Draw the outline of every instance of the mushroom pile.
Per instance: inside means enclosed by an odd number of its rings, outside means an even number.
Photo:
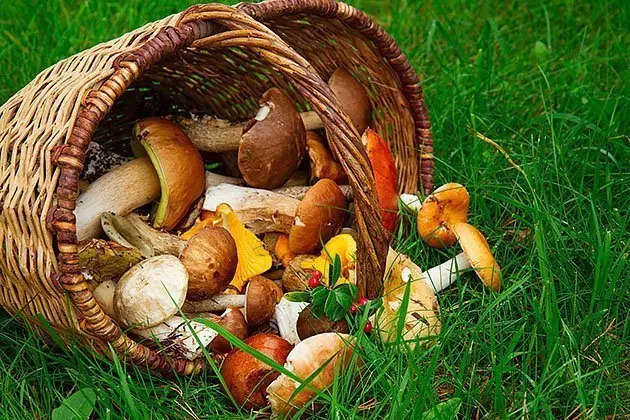
[[[398,228],[400,201],[418,210],[418,231],[429,246],[444,247],[459,242],[464,252],[447,263],[424,272],[407,257],[390,249],[381,305],[372,304],[358,294],[356,272],[357,235],[351,214],[353,197],[345,172],[328,146],[322,122],[314,112],[299,112],[293,99],[276,87],[262,94],[259,112],[249,121],[237,125],[208,116],[171,116],[142,119],[135,124],[131,147],[134,159],[119,156],[98,145],[92,145],[75,212],[81,267],[96,300],[106,315],[144,344],[171,357],[191,359],[210,356],[222,362],[221,373],[236,404],[253,410],[269,406],[277,414],[287,414],[306,405],[332,383],[340,365],[356,361],[354,332],[371,332],[373,323],[383,343],[427,343],[440,332],[439,306],[435,294],[456,280],[460,271],[472,267],[488,287],[499,290],[500,271],[483,236],[467,222],[468,194],[460,184],[447,184],[421,203],[413,203],[415,196],[399,196],[396,166],[386,141],[370,127],[372,112],[368,91],[345,69],[336,70],[328,83],[359,132],[374,173],[376,190],[384,226],[393,235]],[[255,356],[261,354],[285,367],[284,375]],[[351,315],[369,310],[369,323],[359,326]],[[211,172],[207,168],[223,168],[223,174]],[[399,318],[404,316],[403,331],[399,331]],[[100,159],[108,164],[92,164]]]

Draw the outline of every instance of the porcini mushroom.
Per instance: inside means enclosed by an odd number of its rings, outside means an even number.
[[[219,123],[206,122],[205,127],[201,127],[198,121],[177,119],[184,128],[189,133],[194,144],[200,150],[212,152],[225,152],[238,150],[238,167],[246,183],[252,187],[270,189],[280,187],[294,174],[301,162],[305,152],[305,129],[294,103],[285,93],[276,88],[271,88],[261,97],[261,107],[257,115],[245,125],[229,126]]]
[[[245,318],[240,310],[236,308],[227,308],[217,323],[239,339],[244,340],[248,335],[248,327]],[[232,346],[228,340],[219,334],[210,344],[210,348],[214,353],[221,354],[229,353],[232,349]]]
[[[346,201],[345,197],[335,182],[328,179],[323,179],[316,183],[307,193],[297,209],[294,222],[289,235],[290,249],[297,254],[306,254],[311,253],[321,248],[322,244],[340,232],[343,227],[346,216]]]
[[[325,315],[318,316],[313,313],[310,305],[300,311],[296,324],[297,333],[300,340],[304,340],[308,338],[316,335],[330,332],[339,333],[348,333],[349,331],[347,322],[343,319],[337,321],[333,321]]]
[[[155,215],[154,225],[170,230],[184,217],[188,209],[203,192],[205,183],[205,171],[201,157],[186,135],[176,123],[158,118],[149,118],[138,122],[133,132],[147,155],[119,166],[92,183],[84,193],[79,196],[75,212],[77,222],[77,236],[80,241],[98,236],[101,232],[100,217],[103,212],[112,212],[123,216],[159,197],[160,202]]]
[[[221,373],[229,391],[237,405],[250,409],[262,408],[267,405],[266,398],[266,390],[268,385],[279,376],[278,372],[252,355],[242,350],[235,348],[227,355],[221,367]],[[273,334],[259,334],[246,339],[244,343],[280,364],[284,364],[292,347],[287,341]]]
[[[454,258],[438,266],[431,269],[424,273],[425,281],[438,292],[446,288],[456,280],[460,272],[467,269],[472,268],[485,285],[495,291],[499,291],[501,286],[501,271],[499,266],[493,256],[489,246],[484,236],[473,226],[466,223],[456,223],[450,226],[452,231],[456,236],[463,251]]]
[[[469,195],[465,187],[456,183],[450,183],[442,186],[426,198],[418,212],[418,218],[417,222],[418,232],[422,238],[429,246],[437,248],[443,248],[453,245],[457,240],[455,235],[451,229],[451,226],[456,223],[466,222],[469,205]]]
[[[351,355],[353,351],[351,337],[345,334],[329,333],[316,335],[298,343],[288,355],[286,359],[285,368],[291,372],[303,382],[315,375],[306,387],[297,392],[302,383],[295,380],[283,374],[269,384],[266,390],[268,399],[275,414],[279,416],[286,416],[308,404],[316,395],[312,388],[322,391],[329,387],[333,382],[336,374],[348,367],[352,359]]]
[[[215,216],[215,225],[221,226],[229,231],[236,244],[238,258],[238,262],[236,272],[230,284],[240,291],[243,287],[247,280],[254,276],[260,275],[270,269],[272,265],[272,258],[270,254],[264,247],[263,243],[250,231],[245,228],[229,205],[225,204],[221,204],[216,207]]]
[[[347,184],[348,180],[346,175],[341,166],[338,162],[334,160],[332,154],[328,149],[319,135],[312,131],[306,132],[306,146],[310,164],[310,175],[311,181],[328,178],[339,184]]]
[[[189,277],[187,299],[195,301],[206,299],[220,293],[227,288],[234,276],[238,262],[236,245],[228,231],[220,227],[211,226],[202,230],[191,238],[187,243],[180,256],[181,261],[188,271]]]
[[[103,230],[110,240],[130,248],[136,249],[145,257],[149,258],[158,255],[163,255],[165,254],[179,256],[184,247],[186,242],[174,235],[159,231],[153,228],[139,215],[132,213],[125,216],[120,216],[113,213],[106,212],[101,215],[101,223]]]
[[[384,227],[391,233],[393,233],[397,223],[398,215],[398,177],[395,163],[388,146],[384,139],[377,133],[371,129],[367,129],[362,136],[362,141],[373,169],[376,190],[378,198],[379,206]]]
[[[188,274],[183,264],[175,257],[171,255],[162,255],[145,260],[134,266],[122,276],[116,286],[114,300],[114,305],[118,320],[126,326],[137,328],[148,328],[160,324],[176,314],[185,301],[188,284]]]
[[[230,307],[239,308],[243,308],[246,320],[248,324],[251,328],[255,328],[269,321],[273,315],[276,304],[279,299],[278,294],[278,290],[273,281],[261,276],[257,276],[248,281],[245,294],[240,295],[224,294],[213,296],[212,298],[200,301],[187,301],[183,306],[183,312],[188,313],[215,312],[222,311]]]
[[[403,341],[409,342],[412,348],[420,339],[437,335],[442,327],[439,317],[439,305],[436,297],[431,289],[423,280],[422,270],[406,256],[390,249],[387,260],[386,278],[384,282],[383,305],[374,318],[376,328],[384,342],[395,342],[399,335]],[[407,286],[409,289],[406,314],[399,313],[405,298]],[[401,332],[398,330],[400,317],[405,317]]]
[[[298,200],[270,191],[243,187],[227,184],[220,185],[207,189],[203,209],[209,211],[215,211],[220,204],[225,203],[232,208],[241,222],[256,235],[269,232],[276,232],[289,233],[299,204]]]

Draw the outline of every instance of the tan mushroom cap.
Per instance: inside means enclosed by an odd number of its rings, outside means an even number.
[[[210,226],[203,229],[192,237],[187,243],[181,254],[180,259],[189,273],[189,279],[187,299],[194,301],[204,300],[222,292],[231,282],[235,274],[238,262],[236,244],[229,232],[221,227]]]
[[[172,231],[186,214],[191,206],[205,190],[205,168],[200,154],[180,126],[171,121],[160,118],[148,118],[139,121],[136,125],[134,131],[134,137],[143,147],[157,171],[161,188],[161,198],[154,217],[154,226]],[[137,146],[134,151],[138,152]]]
[[[260,326],[269,321],[273,315],[278,297],[277,286],[270,280],[262,276],[256,276],[249,280],[246,290],[246,301],[244,309],[247,322],[250,328],[255,328]]]
[[[308,254],[316,251],[343,229],[346,213],[347,203],[344,194],[334,181],[327,179],[322,179],[313,186],[307,193],[297,209],[294,223],[289,234],[289,243],[291,251],[297,254]]]
[[[292,100],[283,92],[276,88],[271,88],[262,96],[261,103],[270,108],[269,114],[263,120],[253,119],[244,129],[238,152],[238,165],[244,179],[248,185],[258,188],[271,189],[280,187],[293,175],[299,166],[305,154],[306,140],[305,130],[301,117]]]
[[[417,222],[418,232],[422,238],[429,246],[441,249],[452,245],[458,240],[450,228],[453,223],[466,222],[469,205],[469,195],[466,189],[463,185],[456,183],[448,183],[435,190],[435,192],[426,198],[418,212],[418,218]]]
[[[241,311],[237,308],[228,308],[216,322],[235,336],[243,341],[248,336],[248,329],[246,321]],[[219,334],[211,343],[210,346],[211,351],[215,353],[222,354],[230,352],[232,350],[232,346],[228,340]]]
[[[501,286],[501,270],[494,257],[487,241],[481,232],[472,225],[465,223],[456,223],[450,227],[458,239],[460,245],[474,270],[478,276],[486,286],[498,292]]]
[[[330,78],[328,83],[343,110],[349,117],[356,129],[361,134],[368,128],[371,123],[372,117],[372,110],[369,95],[365,87],[348,72],[345,69],[341,68],[335,71]]]

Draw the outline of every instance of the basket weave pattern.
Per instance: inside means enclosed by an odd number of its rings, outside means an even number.
[[[388,246],[380,219],[370,166],[359,140],[359,135],[338,106],[324,80],[340,65],[347,67],[369,87],[374,107],[384,112],[375,114],[375,126],[388,138],[401,172],[401,189],[415,192],[420,172],[424,190],[432,189],[432,144],[427,115],[417,77],[392,39],[365,14],[336,1],[273,1],[255,5],[241,4],[238,9],[220,5],[196,6],[183,13],[145,26],[118,39],[94,47],[49,68],[0,108],[0,241],[0,304],[12,313],[19,313],[33,320],[38,313],[60,332],[78,331],[100,348],[109,342],[118,354],[161,373],[191,374],[200,371],[203,361],[172,360],[133,341],[100,309],[88,288],[78,263],[74,209],[76,203],[79,177],[90,141],[96,141],[119,153],[126,153],[131,125],[140,117],[183,111],[206,113],[234,121],[250,118],[257,108],[256,100],[270,86],[279,86],[292,95],[302,109],[314,109],[324,121],[332,150],[345,168],[354,191],[359,232],[358,275],[369,295],[378,293]],[[330,44],[324,49],[313,40]]]

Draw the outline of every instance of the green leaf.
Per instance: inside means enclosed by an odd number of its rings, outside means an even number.
[[[341,275],[342,265],[340,256],[336,253],[333,264],[330,266],[329,273],[330,271],[329,284],[332,289],[333,288],[337,282]]]
[[[425,420],[432,420],[437,419],[442,420],[455,419],[461,407],[462,403],[461,399],[457,398],[453,398],[439,404],[424,412],[422,419]]]
[[[288,301],[293,302],[310,302],[311,300],[311,293],[304,291],[297,291],[293,292],[285,293],[284,296]]]
[[[350,308],[352,306],[353,300],[349,290],[349,288],[335,288],[334,291],[338,304],[342,310],[342,314],[345,314]]]
[[[80,420],[88,419],[93,412],[96,400],[96,396],[94,390],[90,388],[85,388],[76,392],[64,400],[60,406],[52,411],[52,420]]]
[[[330,290],[323,286],[316,287],[311,293],[311,310],[315,316],[320,316],[324,315],[324,309]]]
[[[329,293],[326,300],[325,305],[325,315],[332,320],[335,314],[337,307],[337,303],[336,294],[334,293]]]

